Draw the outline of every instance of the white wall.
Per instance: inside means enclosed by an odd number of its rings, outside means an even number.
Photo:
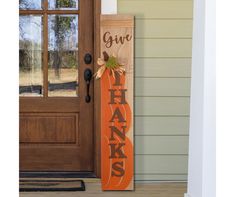
[[[117,0],[102,0],[101,3],[101,13],[104,14],[116,14],[117,12]]]
[[[194,16],[193,39],[192,73],[191,90],[191,102],[190,125],[189,156],[188,188],[188,197],[215,197],[215,4],[214,0],[194,0]]]

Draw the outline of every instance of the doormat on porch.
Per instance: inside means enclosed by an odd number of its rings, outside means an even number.
[[[19,186],[19,187],[20,192],[58,192],[58,191],[62,192],[75,191],[85,191],[85,184],[83,180],[46,180],[34,179],[30,179],[24,180],[20,179]]]

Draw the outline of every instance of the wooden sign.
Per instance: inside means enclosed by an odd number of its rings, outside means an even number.
[[[134,16],[118,15],[102,15],[100,25],[101,23],[101,52],[99,61],[98,62],[101,66],[99,75],[101,81],[101,161],[101,172],[102,190],[133,190],[134,175],[133,150],[133,72],[133,49],[134,37],[133,33],[134,23]]]

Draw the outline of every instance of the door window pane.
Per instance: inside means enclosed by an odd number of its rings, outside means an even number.
[[[48,96],[60,96],[64,97],[69,96],[78,96],[78,15],[50,15],[48,18],[49,22],[48,23],[48,54],[49,58],[48,65]]]
[[[20,96],[42,96],[43,83],[42,60],[42,16],[35,16],[30,15],[26,16],[20,16],[19,21],[19,86],[20,84],[19,90]]]
[[[42,9],[42,7],[43,1],[41,0],[19,0],[19,8],[23,10],[25,10],[29,9],[33,10],[37,9],[38,10]]]
[[[49,1],[48,5],[49,9],[53,9],[66,10],[77,10],[78,8],[78,0],[49,0]]]

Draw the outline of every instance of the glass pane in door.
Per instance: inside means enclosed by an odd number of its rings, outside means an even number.
[[[19,0],[19,9],[24,10],[29,10],[27,9],[32,10],[37,10],[35,9],[39,10],[42,9],[43,1],[41,0]]]
[[[20,16],[19,21],[19,83],[20,87],[19,88],[19,92],[20,96],[42,96],[43,84],[42,58],[42,16],[37,16],[29,15],[27,16]]]
[[[53,9],[52,10],[56,9],[59,10],[57,9],[62,10],[77,10],[78,8],[78,0],[49,0],[49,4],[48,2],[49,9]]]
[[[78,15],[50,15],[48,18],[48,54],[49,58],[48,65],[48,96],[67,97],[73,97],[78,95]]]

